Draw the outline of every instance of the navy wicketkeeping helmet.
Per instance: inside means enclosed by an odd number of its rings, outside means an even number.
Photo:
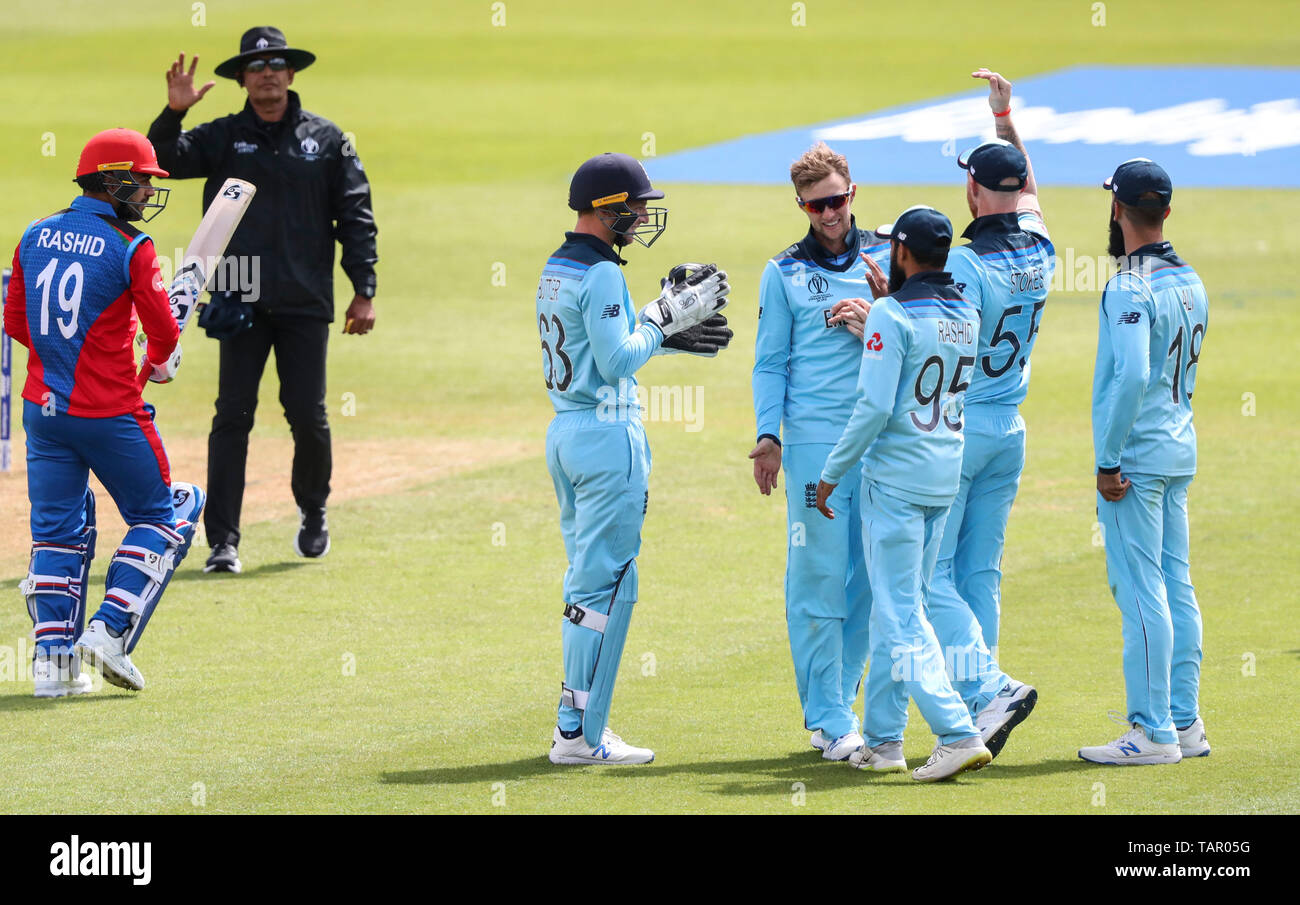
[[[664,207],[647,207],[645,212],[648,222],[638,224],[641,215],[631,208],[628,202],[663,199],[664,193],[653,188],[642,164],[630,155],[608,152],[586,160],[573,175],[569,195],[569,208],[579,212],[593,209],[612,214],[614,218],[608,225],[617,236],[618,245],[627,245],[634,239],[646,247],[652,245],[666,228],[668,210]]]

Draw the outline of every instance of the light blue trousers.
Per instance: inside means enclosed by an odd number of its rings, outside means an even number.
[[[883,486],[864,477],[862,484],[862,533],[872,593],[871,632],[871,663],[867,681],[865,732],[868,745],[875,746],[888,741],[902,741],[907,719],[907,699],[910,695],[941,744],[948,744],[977,735],[969,709],[951,685],[935,632],[925,615],[925,602],[937,558],[947,507],[922,506],[892,495]]]
[[[999,635],[1001,566],[1007,523],[1025,461],[1025,425],[1015,406],[970,405],[965,410],[965,443],[960,487],[946,521],[926,610],[943,649],[953,686],[976,715],[1010,679],[1001,670],[993,653]]]
[[[860,465],[849,471],[828,500],[837,517],[827,520],[815,507],[817,483],[833,444],[794,444],[783,449],[788,525],[788,545],[785,590],[787,625],[798,693],[807,729],[819,729],[831,739],[860,729],[855,704],[868,659],[871,592],[863,558],[860,510]]]
[[[563,583],[564,601],[608,615],[614,600],[636,602],[639,591],[635,559],[640,549],[642,526],[648,502],[648,482],[652,458],[641,422],[600,420],[594,409],[556,414],[548,430],[546,457],[560,509],[561,531],[569,564]],[[601,633],[561,618],[565,684],[578,691],[590,691],[602,642]],[[582,712],[562,703],[558,707],[558,727],[571,732],[581,726]],[[622,638],[614,640],[621,657]]]
[[[1025,425],[1015,406],[975,405],[965,407],[965,442],[961,481],[958,494],[950,510],[934,578],[935,592],[948,599],[961,598],[979,622],[986,648],[995,650],[999,642],[1001,565],[1008,520],[1025,462]]]
[[[1124,473],[1132,485],[1121,501],[1109,503],[1098,494],[1098,518],[1103,527],[1109,585],[1122,615],[1123,655],[1128,720],[1142,727],[1154,743],[1176,743],[1175,727],[1188,725],[1197,719],[1202,637],[1201,616],[1190,577],[1187,495],[1192,476],[1171,477]]]

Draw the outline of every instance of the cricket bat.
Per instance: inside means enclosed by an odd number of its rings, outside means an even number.
[[[186,250],[185,256],[171,283],[169,294],[170,308],[182,334],[194,313],[206,305],[200,298],[207,288],[233,234],[252,201],[257,189],[252,183],[231,177],[225,181],[217,195],[209,206]],[[141,389],[147,384],[152,368],[146,360],[140,371],[138,381]]]

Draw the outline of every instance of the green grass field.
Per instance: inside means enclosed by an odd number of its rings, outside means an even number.
[[[1228,12],[1218,4],[1109,2],[1107,27],[1091,27],[1089,3],[1003,3],[996,18],[959,3],[896,6],[809,0],[806,27],[792,27],[790,3],[662,3],[592,9],[591,4],[507,0],[505,27],[493,27],[491,4],[390,2],[329,2],[209,3],[201,28],[188,0],[134,2],[129,27],[90,2],[17,2],[0,37],[0,73],[9,89],[0,159],[0,235],[10,248],[30,220],[66,205],[79,147],[94,131],[123,124],[144,131],[165,102],[164,69],[177,52],[200,53],[204,72],[232,53],[245,27],[272,22],[320,59],[295,81],[306,106],[353,132],[373,185],[380,251],[377,331],[365,338],[332,335],[329,394],[337,483],[354,489],[330,507],[334,549],[323,561],[299,561],[289,549],[295,525],[275,375],[266,377],[251,459],[279,477],[251,485],[264,514],[245,525],[242,577],[203,577],[198,550],[175,578],[135,657],[149,687],[50,703],[33,700],[27,670],[30,624],[16,587],[26,568],[25,475],[0,475],[5,525],[0,557],[1,812],[151,813],[430,812],[1276,813],[1300,810],[1296,760],[1287,747],[1300,694],[1296,452],[1300,429],[1286,362],[1297,350],[1298,191],[1179,190],[1167,234],[1205,280],[1214,308],[1195,395],[1201,464],[1191,499],[1193,570],[1205,623],[1202,701],[1214,756],[1164,769],[1105,770],[1077,761],[1074,750],[1118,736],[1105,711],[1123,708],[1119,618],[1096,545],[1089,410],[1097,293],[1056,293],[1046,309],[1028,402],[1029,456],[1004,560],[1002,665],[1040,690],[1039,706],[991,768],[942,787],[868,776],[818,758],[802,728],[784,626],[784,502],[757,494],[746,457],[754,437],[749,382],[758,278],[765,261],[806,229],[785,188],[666,185],[672,225],[655,248],[629,251],[628,285],[643,302],[668,266],[685,259],[717,260],[732,273],[734,346],[717,360],[655,360],[639,374],[643,384],[704,386],[701,431],[670,421],[647,424],[655,461],[640,569],[642,589],[619,680],[612,724],[628,741],[656,748],[653,766],[612,770],[552,767],[546,759],[561,671],[558,618],[564,557],[542,446],[549,415],[532,308],[538,271],[573,220],[565,206],[568,178],[579,161],[603,150],[637,151],[650,131],[660,153],[967,89],[970,70],[986,64],[1015,79],[1081,63],[1295,63],[1300,46],[1283,1]],[[178,381],[148,390],[178,478],[204,481],[202,452],[216,392],[216,344],[194,330]],[[1098,190],[1045,188],[1041,196],[1059,250],[1103,251],[1105,200]],[[860,189],[855,209],[863,224],[884,221],[911,203],[932,203],[964,223],[962,186],[955,167],[951,185]],[[178,183],[168,211],[151,226],[161,253],[185,243],[198,220],[200,182]],[[243,93],[223,81],[187,118],[191,125],[239,108]],[[914,709],[905,751],[915,767],[933,741]],[[100,581],[116,537],[102,536],[94,574]],[[1158,18],[1160,42],[1142,30]]]

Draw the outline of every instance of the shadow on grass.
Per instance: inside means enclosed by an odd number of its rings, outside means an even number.
[[[264,564],[252,569],[247,569],[237,575],[221,573],[204,573],[201,568],[186,569],[178,572],[173,576],[172,581],[204,581],[218,583],[227,581],[237,583],[246,581],[254,577],[265,576],[297,569],[310,564],[305,560],[294,560]]]
[[[96,702],[124,699],[131,699],[134,695],[124,694],[105,694],[101,692],[71,696],[56,699],[42,698],[35,698],[30,691],[25,694],[0,695],[0,712],[16,712],[55,707],[59,708],[84,706]]]
[[[790,784],[800,782],[817,790],[915,784],[907,774],[876,775],[853,769],[846,764],[825,762],[816,752],[808,751],[773,757],[743,760],[670,763],[659,761],[649,765],[611,769],[603,766],[580,767],[551,764],[544,755],[509,762],[407,771],[391,771],[380,774],[380,782],[385,784],[442,785],[485,783],[518,780],[578,770],[596,770],[615,778],[651,778],[676,775],[719,778],[719,782],[708,787],[708,791],[724,795],[772,795],[774,783]],[[982,771],[957,778],[955,784],[1075,771],[1091,767],[1082,761],[1064,759],[1028,764],[994,765]],[[925,761],[915,757],[909,768],[921,766]],[[734,780],[737,774],[754,778]]]

